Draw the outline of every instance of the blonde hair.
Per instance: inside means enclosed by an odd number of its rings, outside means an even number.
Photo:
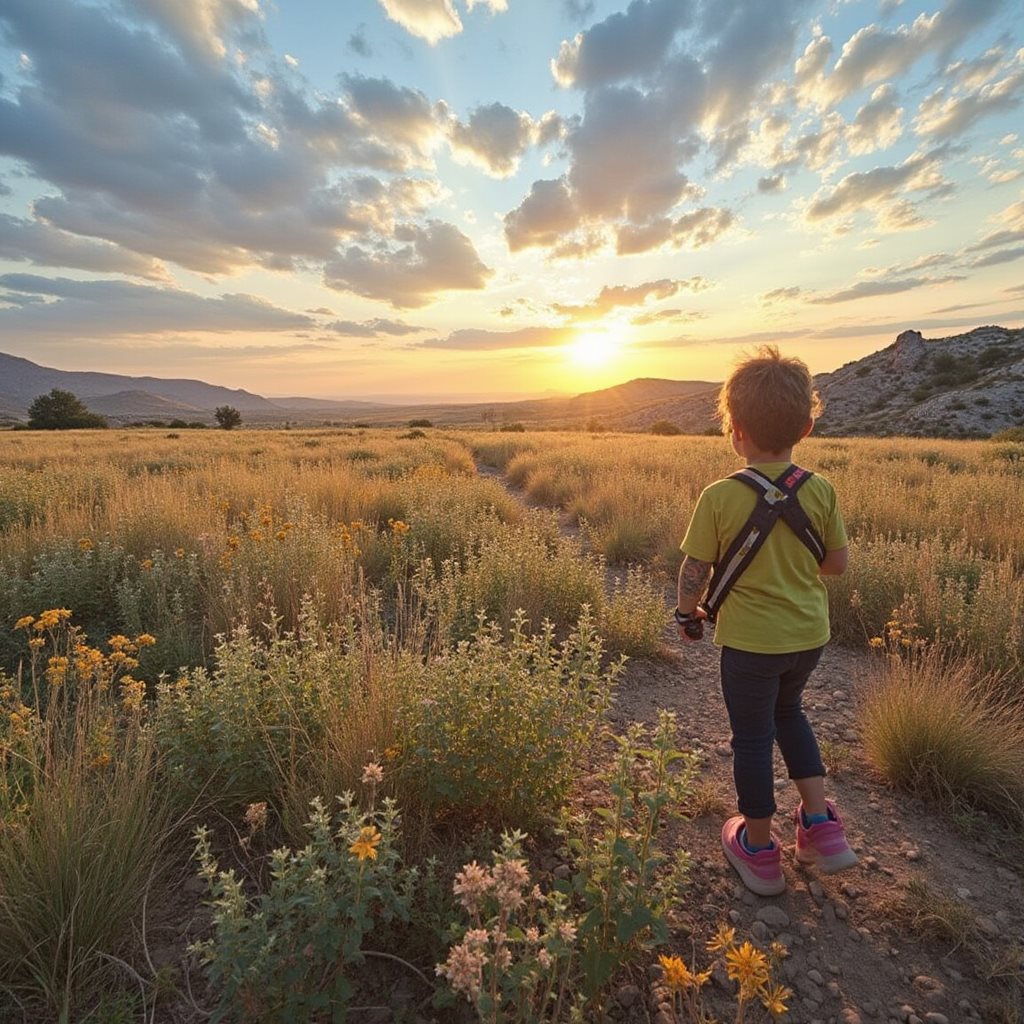
[[[796,357],[782,357],[776,345],[765,345],[741,361],[721,388],[718,405],[718,415],[722,422],[723,433],[727,435],[737,426],[764,452],[780,452],[793,446],[803,437],[808,424],[822,412],[823,405],[816,391],[807,365]]]

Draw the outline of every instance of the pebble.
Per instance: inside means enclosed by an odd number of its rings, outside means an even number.
[[[915,862],[921,860],[921,854],[919,850],[915,848],[908,848],[905,852],[905,856],[908,861]]]
[[[782,908],[776,905],[770,905],[762,907],[758,910],[756,916],[757,920],[763,922],[770,927],[781,928],[787,927],[790,923],[790,918]]]
[[[866,868],[870,870],[877,870],[879,866],[877,859],[873,856],[868,856],[864,858],[863,862]]]
[[[857,732],[851,729],[843,732],[843,739],[847,742],[854,743],[858,741],[859,737]]]
[[[822,885],[816,880],[812,880],[809,884],[808,888],[811,895],[816,901],[821,902],[824,898],[824,891]]]
[[[965,901],[971,899],[972,895],[971,891],[965,887],[958,887],[955,891],[957,898]]]
[[[857,1010],[851,1007],[846,1007],[838,1014],[838,1024],[862,1024],[862,1019]]]
[[[991,918],[986,916],[980,916],[976,918],[976,923],[980,931],[991,938],[996,938],[1000,936],[1001,930],[997,922]]]
[[[769,932],[768,925],[762,920],[755,920],[751,926],[750,931],[751,938],[759,942],[764,942],[769,936]]]
[[[924,1020],[929,1024],[950,1024],[947,1016],[938,1012],[933,1011],[925,1014]]]
[[[743,915],[738,910],[732,909],[728,912],[729,921],[734,925],[740,924]]]
[[[561,864],[557,867],[556,867],[553,873],[554,878],[561,880],[569,878],[571,871],[569,865]]]
[[[834,907],[835,916],[841,920],[846,920],[848,917],[848,907],[841,901],[836,901]]]
[[[824,985],[824,978],[819,971],[813,969],[807,972],[807,977],[818,986]]]
[[[638,987],[631,984],[620,986],[616,994],[616,1001],[624,1008],[628,1008],[634,1005],[640,997],[640,991]]]
[[[850,883],[844,883],[841,890],[845,896],[846,896],[850,899],[856,899],[861,895],[860,890]]]
[[[1019,880],[1018,876],[1012,871],[1001,866],[996,867],[996,874],[1001,880],[1013,883],[1018,882]]]
[[[720,756],[724,758],[733,756],[731,748],[728,744],[719,744],[714,747],[716,753]]]

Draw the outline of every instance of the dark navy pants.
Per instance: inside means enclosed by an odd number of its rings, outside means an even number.
[[[767,818],[775,813],[773,774],[773,743],[777,742],[792,780],[826,775],[817,742],[802,707],[802,696],[805,685],[818,662],[823,648],[785,654],[759,654],[723,647],[721,654],[721,684],[732,731],[731,745],[734,753],[734,776],[740,813],[751,818]]]

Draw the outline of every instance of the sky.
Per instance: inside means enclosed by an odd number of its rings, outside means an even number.
[[[485,400],[588,391],[639,377],[721,381],[738,355],[768,341],[823,373],[886,346],[907,327],[939,339],[985,324],[1024,324],[1024,21],[1021,0],[87,0],[0,0],[0,351],[61,369],[194,378],[272,396]]]

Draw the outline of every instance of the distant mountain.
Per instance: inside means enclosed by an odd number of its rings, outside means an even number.
[[[373,425],[404,425],[413,419],[428,419],[438,425],[521,423],[528,427],[647,431],[659,419],[674,423],[685,433],[701,434],[716,429],[715,413],[719,383],[646,378],[575,396],[491,403],[423,403],[404,405],[295,397],[270,399],[193,380],[172,380],[48,369],[21,358],[0,354],[0,419],[25,418],[30,401],[56,387],[74,392],[90,409],[118,422],[175,418],[212,421],[214,408],[229,404],[243,413],[244,422],[366,423]],[[891,345],[829,373],[816,375],[815,382],[826,403],[815,432],[821,435],[987,436],[1006,427],[1024,425],[1024,330],[987,326],[956,336],[926,341],[916,330],[904,331]]]
[[[71,391],[92,409],[94,400],[125,392],[143,392],[197,410],[206,410],[210,413],[220,405],[231,405],[243,413],[282,413],[280,407],[262,397],[240,389],[227,389],[195,380],[129,376],[95,372],[65,371],[41,366],[23,358],[0,353],[0,402],[27,415],[28,407],[35,398],[55,388]]]

